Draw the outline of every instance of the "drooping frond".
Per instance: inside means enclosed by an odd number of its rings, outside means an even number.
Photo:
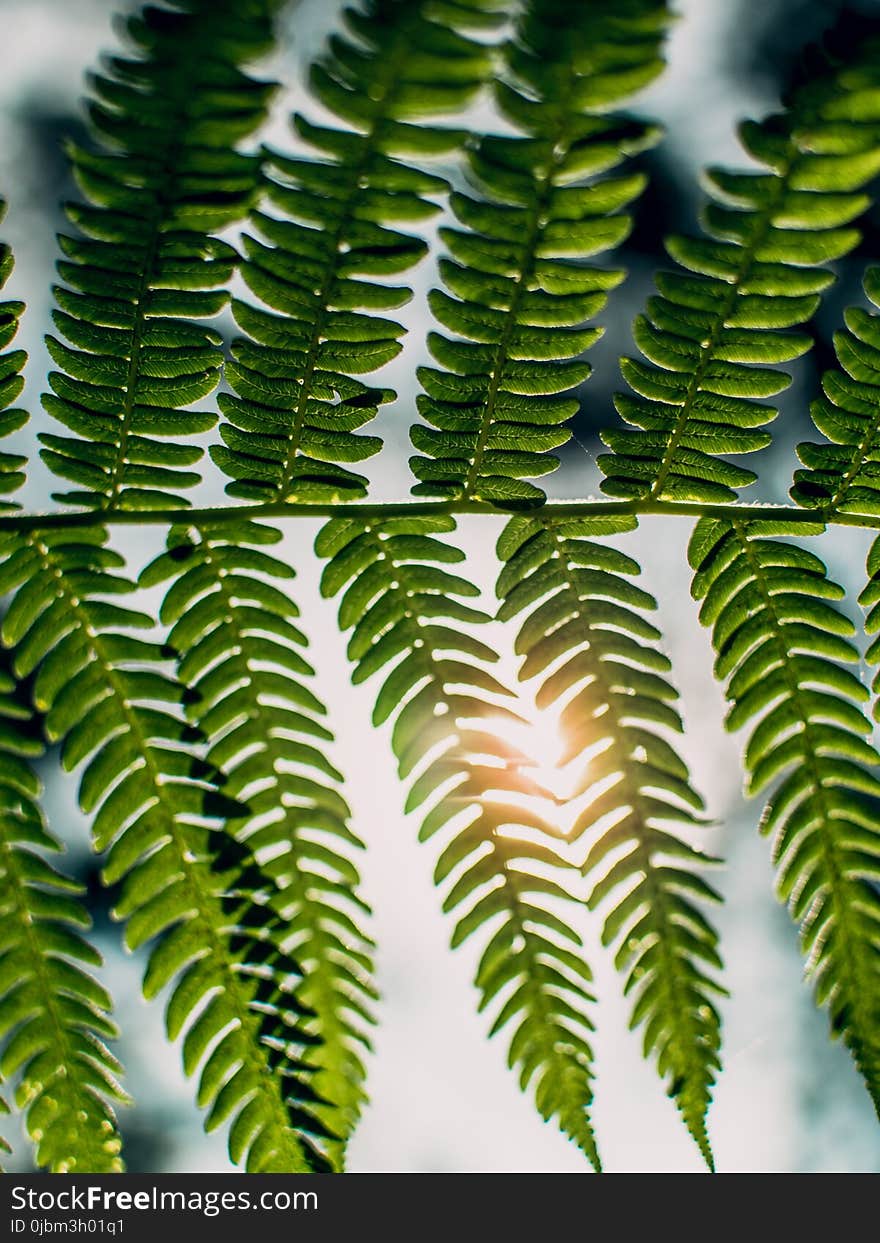
[[[0,590],[17,589],[2,625],[3,641],[14,648],[14,668],[19,678],[34,674],[34,700],[44,714],[47,737],[62,744],[62,763],[69,769],[86,764],[80,784],[80,806],[91,815],[94,848],[107,851],[106,882],[124,881],[115,913],[127,920],[126,941],[132,949],[154,940],[143,987],[148,998],[171,985],[165,1023],[172,1039],[184,1032],[184,1061],[191,1067],[207,1055],[199,1086],[199,1102],[211,1107],[206,1126],[217,1126],[231,1115],[230,1152],[250,1169],[265,1171],[307,1170],[324,1162],[301,1132],[323,1134],[321,1123],[311,1115],[309,1087],[297,1078],[299,1049],[291,1049],[288,1031],[295,1031],[303,1010],[295,995],[300,970],[278,949],[277,918],[259,902],[266,879],[221,826],[226,817],[242,814],[242,805],[214,788],[219,774],[193,750],[202,735],[179,711],[194,695],[163,671],[171,651],[152,640],[127,633],[152,627],[152,620],[113,599],[128,594],[133,585],[115,572],[123,559],[105,547],[101,528],[33,533],[20,541],[14,536],[0,575]]]
[[[273,86],[247,77],[238,66],[267,50],[276,0],[172,0],[171,5],[148,6],[126,24],[136,55],[110,59],[106,73],[93,75],[89,114],[96,147],[71,149],[73,169],[86,201],[67,208],[79,235],[60,238],[63,254],[54,320],[61,339],[48,337],[49,351],[60,370],[49,375],[52,392],[44,396],[44,405],[73,435],[41,434],[42,456],[55,474],[76,485],[76,490],[57,498],[84,507],[151,508],[183,503],[177,493],[200,481],[193,468],[203,453],[190,439],[214,425],[215,414],[186,409],[217,387],[222,359],[220,335],[197,321],[217,314],[229,300],[225,289],[238,257],[233,247],[210,234],[245,215],[257,185],[258,158],[235,147],[262,122]]]
[[[294,572],[264,549],[282,538],[275,528],[244,522],[172,532],[168,550],[141,575],[144,586],[172,579],[160,616],[170,626],[169,643],[180,652],[179,678],[194,691],[187,715],[206,735],[208,762],[227,774],[223,793],[247,805],[248,815],[229,821],[226,828],[258,862],[275,889],[267,906],[280,918],[279,936],[305,977],[296,995],[304,1014],[297,1031],[305,1041],[300,1072],[317,1094],[313,1108],[333,1135],[348,1138],[365,1100],[362,1049],[370,1044],[365,1030],[372,1022],[371,943],[360,927],[368,910],[357,892],[359,877],[351,854],[362,846],[348,825],[349,811],[337,787],[342,778],[324,754],[332,736],[321,720],[326,711],[309,686],[314,672],[301,653],[306,641],[295,622],[299,612],[285,589]],[[342,1148],[331,1144],[335,1166],[341,1164]]]
[[[19,1077],[14,1103],[24,1112],[28,1134],[34,1143],[37,1164],[51,1172],[110,1173],[122,1170],[121,1147],[112,1105],[126,1099],[115,1076],[122,1070],[104,1042],[118,1033],[110,1017],[111,998],[89,969],[101,965],[101,957],[83,936],[91,921],[79,896],[83,887],[52,866],[44,856],[61,848],[47,830],[38,802],[40,783],[27,760],[41,753],[42,746],[28,718],[29,711],[15,691],[15,680],[2,670],[0,680],[0,980],[0,1079]]]
[[[450,293],[435,290],[430,299],[435,317],[453,336],[431,333],[428,344],[440,368],[421,367],[419,409],[429,427],[415,425],[410,437],[422,456],[411,458],[420,494],[449,497],[460,495],[501,502],[537,501],[544,494],[526,479],[552,472],[559,463],[551,453],[571,437],[564,424],[579,408],[572,391],[592,370],[580,357],[601,335],[603,329],[586,325],[605,305],[607,293],[623,280],[622,271],[582,262],[618,246],[632,225],[624,209],[645,187],[642,174],[603,175],[657,140],[657,129],[608,110],[653,79],[662,68],[660,45],[671,16],[664,0],[598,0],[581,6],[565,0],[534,0],[526,9],[508,53],[509,80],[496,84],[496,103],[516,134],[484,137],[468,155],[477,196],[454,193],[450,201],[459,226],[440,230],[450,255],[441,261],[441,275]]]
[[[439,5],[430,0],[371,0],[364,10],[345,10],[346,34],[333,36],[324,57],[311,69],[311,93],[342,122],[339,128],[316,125],[300,115],[294,118],[297,134],[314,154],[299,159],[269,153],[265,188],[271,213],[259,211],[252,218],[261,236],[244,238],[243,280],[266,309],[235,300],[232,311],[247,339],[236,341],[226,375],[236,394],[219,397],[228,422],[220,426],[224,444],[211,450],[215,461],[232,479],[227,491],[250,499],[332,499],[362,494],[365,480],[347,467],[379,451],[379,439],[355,434],[393,394],[364,384],[357,376],[373,371],[399,353],[403,326],[379,313],[407,303],[412,291],[384,279],[405,273],[428,251],[425,242],[405,229],[430,217],[439,209],[429,196],[445,190],[445,181],[413,164],[457,147],[464,134],[434,123],[434,118],[456,113],[473,97],[492,65],[489,50],[463,32],[492,22],[497,0],[457,0]]]
[[[590,970],[580,955],[580,938],[563,917],[571,897],[565,882],[567,865],[559,850],[560,833],[542,815],[541,790],[528,775],[528,758],[501,738],[498,727],[519,718],[505,700],[511,695],[488,668],[498,657],[469,627],[489,619],[466,601],[479,594],[476,588],[444,567],[462,561],[463,553],[436,537],[453,529],[453,519],[415,516],[371,525],[342,517],[327,524],[317,539],[317,552],[328,559],[321,586],[328,597],[342,592],[340,626],[353,630],[348,648],[357,684],[381,673],[382,679],[373,719],[376,726],[393,719],[392,742],[401,777],[411,781],[406,808],[422,815],[421,841],[440,835],[442,848],[435,871],[435,882],[447,885],[443,910],[459,912],[452,940],[454,947],[480,931],[490,934],[476,974],[481,1008],[494,1008],[493,1033],[512,1025],[508,1061],[519,1070],[521,1086],[533,1085],[538,1110],[546,1120],[552,1117],[597,1167],[599,1160],[589,1116],[592,1093]]]
[[[713,1165],[705,1119],[719,1062],[720,1021],[712,996],[723,991],[712,974],[721,967],[716,934],[699,905],[719,897],[695,867],[707,861],[680,833],[699,827],[703,802],[691,785],[687,768],[669,740],[684,729],[675,704],[677,693],[665,676],[671,663],[655,644],[660,634],[644,614],[657,608],[654,599],[630,580],[640,569],[628,555],[596,538],[634,528],[635,518],[563,520],[543,517],[511,519],[499,541],[498,554],[505,564],[498,583],[502,620],[524,614],[515,647],[522,657],[521,679],[542,678],[536,697],[539,710],[561,705],[560,727],[564,743],[563,765],[580,756],[585,768],[574,799],[582,806],[569,836],[588,845],[583,872],[595,881],[589,905],[609,908],[602,940],[617,944],[616,966],[626,972],[625,993],[634,995],[632,1023],[644,1025],[645,1056],[652,1053],[687,1126],[709,1165]]]
[[[27,413],[13,404],[21,394],[24,384],[21,372],[27,357],[24,350],[7,348],[15,338],[24,306],[22,302],[6,301],[0,303],[0,439],[12,434],[27,422]],[[23,468],[27,460],[20,455],[2,452],[0,456],[0,496],[6,496],[19,488],[24,481]],[[12,270],[14,262],[11,250],[5,243],[0,243],[0,289],[4,286]],[[5,213],[5,202],[0,198],[0,221]]]
[[[713,629],[717,677],[727,680],[728,728],[751,727],[744,760],[751,794],[773,786],[761,828],[772,837],[779,891],[797,922],[818,1002],[828,1007],[833,1032],[845,1040],[880,1112],[880,838],[876,810],[880,789],[877,753],[867,739],[872,729],[861,708],[869,693],[847,666],[859,661],[850,639],[855,627],[834,605],[845,593],[827,578],[824,564],[814,554],[779,537],[809,534],[805,524],[732,519],[700,519],[690,543],[690,561],[696,572],[693,594],[702,601],[701,620]]]
[[[719,502],[733,498],[737,489],[755,481],[755,473],[728,458],[761,450],[771,441],[764,427],[776,417],[775,407],[753,400],[771,398],[787,387],[791,377],[776,367],[810,349],[810,337],[793,330],[810,318],[833,277],[824,264],[850,252],[860,236],[851,223],[870,203],[862,189],[880,169],[880,152],[876,140],[880,106],[880,68],[877,39],[863,41],[856,63],[840,63],[828,54],[821,73],[810,77],[792,92],[786,113],[741,125],[740,140],[761,171],[741,173],[710,169],[707,182],[713,201],[704,209],[704,237],[672,237],[666,246],[678,269],[657,274],[657,294],[634,324],[635,340],[646,361],[623,359],[622,374],[633,392],[617,396],[617,410],[629,427],[602,430],[602,439],[613,452],[598,459],[607,476],[602,490],[616,497]]]

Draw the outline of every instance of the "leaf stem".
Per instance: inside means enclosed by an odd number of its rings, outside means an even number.
[[[431,501],[381,501],[316,503],[284,501],[228,506],[146,510],[111,509],[68,512],[33,513],[10,511],[0,514],[0,532],[92,527],[104,524],[202,527],[265,518],[338,518],[344,513],[354,518],[384,520],[401,516],[482,514],[506,517],[526,512],[532,518],[544,513],[551,519],[571,519],[621,515],[646,516],[679,515],[695,518],[708,517],[731,521],[738,517],[749,520],[795,522],[821,529],[829,524],[880,530],[880,516],[840,512],[835,514],[786,504],[700,503],[639,499],[619,501],[600,498],[549,501],[534,508],[507,508],[487,502],[459,499]]]

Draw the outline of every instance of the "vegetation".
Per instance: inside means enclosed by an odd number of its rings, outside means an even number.
[[[841,257],[855,249],[880,167],[880,27],[811,51],[779,114],[740,129],[750,172],[710,169],[702,235],[674,238],[621,370],[627,388],[601,417],[603,498],[553,502],[534,481],[555,469],[623,272],[614,262],[647,181],[636,157],[661,139],[658,127],[622,110],[660,72],[671,13],[664,0],[367,0],[346,12],[308,76],[314,115],[295,115],[289,151],[258,145],[275,89],[250,67],[272,47],[281,0],[164,0],[127,21],[128,49],[90,79],[90,143],[69,150],[80,194],[61,245],[41,456],[60,486],[52,513],[25,513],[9,498],[24,481],[24,457],[0,456],[0,590],[7,595],[0,676],[0,1074],[45,1170],[106,1172],[123,1168],[115,1109],[128,1101],[109,1045],[116,1033],[81,893],[47,858],[59,845],[46,826],[31,761],[48,741],[79,778],[79,796],[128,947],[150,947],[143,993],[166,996],[165,1017],[210,1128],[227,1125],[230,1158],[252,1172],[339,1170],[366,1097],[364,1057],[375,1012],[369,910],[359,891],[359,851],[291,587],[295,570],[277,554],[283,523],[319,515],[323,594],[336,598],[354,681],[376,684],[374,724],[388,722],[407,804],[431,842],[454,945],[480,943],[476,990],[522,1087],[597,1169],[590,953],[573,927],[578,905],[598,908],[645,1048],[709,1167],[714,1163],[706,1120],[721,1059],[722,957],[709,915],[724,881],[701,846],[708,818],[678,748],[683,715],[639,565],[614,539],[657,513],[694,517],[687,558],[735,728],[747,727],[743,766],[748,791],[762,796],[780,895],[798,926],[814,991],[880,1107],[880,775],[871,736],[880,684],[860,680],[857,627],[814,545],[829,523],[880,529],[880,315],[852,307],[812,410],[818,442],[802,444],[787,505],[754,500],[757,472],[789,375],[781,367],[812,349],[808,327]],[[412,272],[431,250],[429,223],[444,210],[428,366],[419,368],[411,499],[372,500],[359,465],[383,447],[367,426],[394,394],[379,385],[406,332],[393,313],[412,298]],[[502,514],[496,616],[511,625],[522,687],[505,684],[455,529],[459,514]],[[572,820],[514,737],[530,694],[560,715],[565,763],[581,760]],[[0,305],[0,435],[20,430],[23,353],[12,346],[24,306]],[[131,522],[164,528],[165,550],[132,582],[116,538]],[[232,501],[198,508],[204,442],[217,427],[209,452]],[[880,535],[866,570],[864,631],[880,633]],[[231,345],[208,322],[229,307],[237,330]],[[495,104],[490,132],[474,132],[475,102]],[[880,309],[880,268],[867,269],[865,294]],[[880,667],[880,637],[866,659]]]

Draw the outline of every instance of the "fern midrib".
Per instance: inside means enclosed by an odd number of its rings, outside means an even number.
[[[152,748],[141,726],[138,714],[129,700],[112,664],[103,650],[102,637],[92,626],[87,611],[78,598],[68,587],[63,570],[52,563],[51,549],[36,536],[32,542],[41,560],[44,571],[56,579],[59,592],[68,603],[90,641],[91,648],[122,712],[150,774],[157,801],[167,825],[167,833],[174,845],[181,873],[185,878],[197,920],[204,934],[204,942],[222,970],[225,978],[224,994],[230,1000],[255,1073],[259,1091],[266,1083],[275,1086],[275,1078],[259,1037],[259,1026],[251,1012],[241,987],[234,957],[229,952],[217,927],[222,921],[222,908],[217,896],[202,884],[200,868],[180,833],[174,808],[169,803],[165,785],[152,754]],[[277,1091],[270,1089],[267,1095],[277,1131],[286,1141],[293,1172],[310,1172],[310,1166],[303,1157]],[[206,913],[213,908],[220,915],[216,922]]]
[[[851,905],[840,898],[840,890],[850,887],[838,862],[835,840],[829,829],[830,821],[826,787],[820,771],[818,753],[813,741],[812,724],[803,709],[800,698],[800,684],[791,668],[787,646],[782,636],[784,627],[777,614],[762,565],[754,554],[748,535],[740,521],[732,519],[731,524],[747,559],[767,611],[772,620],[780,665],[788,690],[789,700],[800,719],[811,783],[819,799],[820,813],[819,824],[812,832],[818,832],[829,880],[827,891],[833,909],[833,927],[844,935],[838,937],[835,956],[843,959],[843,974],[849,981],[849,998],[854,1012],[861,1013],[860,1000],[871,991],[860,987],[860,953],[847,917]],[[857,1038],[861,1044],[861,1030]]]
[[[494,424],[496,403],[509,359],[508,352],[513,335],[518,327],[518,314],[529,280],[533,274],[536,260],[535,247],[545,227],[542,222],[553,187],[553,178],[570,152],[571,115],[563,110],[552,147],[552,158],[545,172],[537,179],[538,193],[530,215],[528,228],[522,250],[523,257],[514,279],[515,283],[501,338],[497,348],[478,436],[462,495],[465,500],[470,498],[479,481],[485,451]],[[565,95],[570,92],[578,78],[573,61],[569,61]]]
[[[124,400],[117,450],[101,509],[109,508],[119,497],[122,486],[122,474],[127,464],[127,452],[134,412],[136,388],[141,377],[140,360],[146,319],[145,300],[151,289],[153,269],[159,250],[162,233],[161,224],[165,217],[167,190],[177,176],[176,164],[185,144],[184,135],[191,116],[191,101],[199,97],[190,87],[182,93],[178,90],[170,93],[179,109],[177,116],[179,123],[165,131],[174,135],[162,155],[162,175],[154,190],[148,243],[135,302],[135,321],[131,332],[130,356],[124,390]]]
[[[856,480],[867,460],[867,456],[875,447],[880,437],[880,411],[877,417],[870,423],[868,432],[855,447],[848,467],[840,481],[839,486],[830,500],[821,510],[823,520],[833,521],[835,512],[846,498],[846,494]]]
[[[389,55],[378,62],[382,69],[377,78],[376,108],[362,140],[359,159],[350,168],[350,187],[344,210],[331,236],[333,245],[332,257],[328,262],[317,296],[318,310],[312,326],[292,426],[287,436],[288,444],[280,481],[274,493],[275,500],[284,501],[293,479],[296,459],[299,454],[306,413],[311,394],[324,327],[331,312],[329,301],[331,290],[337,278],[338,266],[345,231],[352,222],[359,198],[360,182],[375,153],[374,140],[387,119],[387,109],[395,100],[400,65],[406,50],[406,36],[413,22],[413,15],[421,6],[421,0],[415,0],[411,10],[406,12],[395,34]]]
[[[733,309],[739,296],[741,287],[750,274],[756,261],[756,254],[772,226],[772,217],[788,187],[789,181],[803,157],[790,140],[791,146],[791,157],[775,180],[772,192],[763,211],[759,214],[754,232],[748,244],[741,248],[743,252],[735,276],[717,314],[705,344],[701,344],[700,360],[689,382],[682,407],[676,418],[672,434],[663,455],[658,472],[647,496],[651,501],[660,499],[668,477],[675,465],[675,456],[682,439],[688,430],[694,403],[702,391],[701,386],[708,367],[715,361],[714,354],[726,325],[727,317]]]
[[[651,911],[657,913],[659,925],[664,926],[669,923],[665,889],[657,883],[651,848],[647,841],[648,817],[644,812],[643,795],[631,772],[633,758],[621,750],[619,741],[623,733],[623,715],[620,710],[620,695],[615,692],[602,674],[602,661],[593,641],[589,639],[589,646],[596,654],[594,677],[601,689],[613,727],[608,733],[621,777],[620,787],[632,809],[636,826],[637,852]],[[668,1000],[667,1014],[672,1016],[684,1043],[699,1044],[699,1033],[695,1033],[692,1024],[679,1025],[691,1012],[690,1002],[682,993],[675,956],[671,952],[667,938],[661,932],[656,939],[664,969],[660,975]],[[577,611],[590,632],[589,620],[581,606],[585,603],[574,582],[571,572],[573,566],[562,553],[558,561],[563,568],[567,586],[577,603]],[[695,1139],[709,1160],[710,1155],[704,1121],[685,1118],[689,1127],[696,1127]],[[692,1069],[685,1058],[682,1076],[686,1081],[691,1078]],[[556,532],[548,528],[558,548],[562,542]]]
[[[54,1073],[54,1081],[63,1093],[66,1088],[72,1088],[73,1105],[79,1093],[89,1094],[90,1088],[77,1082],[77,1072],[81,1056],[72,1049],[65,1026],[59,1013],[56,989],[48,974],[46,954],[36,935],[34,920],[23,896],[27,888],[26,879],[17,864],[15,847],[0,819],[0,836],[7,861],[5,870],[14,905],[27,947],[26,954],[30,962],[32,975],[37,981],[42,1012],[49,1020],[48,1025],[52,1033],[52,1042],[57,1051],[56,1061],[58,1070]],[[82,1128],[75,1132],[80,1141],[88,1131]],[[68,1108],[68,1126],[72,1125]],[[103,1157],[110,1155],[104,1151]]]
[[[560,1074],[570,1073],[575,1064],[582,1075],[584,1097],[581,1122],[589,1137],[585,1145],[581,1134],[573,1134],[568,1124],[571,1102],[563,1103],[554,1111],[561,1129],[583,1149],[597,1171],[601,1171],[601,1160],[592,1131],[588,1110],[592,1100],[592,1076],[589,1070],[572,1057],[560,1052],[558,1045],[561,1033],[563,1042],[568,1029],[552,1014],[546,987],[540,984],[536,977],[536,968],[540,967],[537,952],[523,918],[519,892],[511,877],[514,870],[498,847],[499,836],[497,828],[492,827],[491,834],[493,852],[500,863],[500,875],[508,898],[507,909],[516,934],[523,941],[523,948],[517,951],[525,994],[532,999],[532,1013],[536,1012],[541,1022],[544,1033],[542,1042],[545,1063],[553,1061],[558,1064]]]
[[[106,488],[102,509],[108,508],[119,499],[122,486],[121,477],[127,463],[127,452],[135,402],[135,390],[140,377],[140,358],[145,320],[144,301],[150,289],[153,265],[158,252],[160,231],[158,225],[161,218],[159,201],[161,195],[157,194],[157,204],[153,213],[153,223],[135,304],[135,321],[131,334],[129,366],[127,372],[124,390],[124,398],[117,450]]]

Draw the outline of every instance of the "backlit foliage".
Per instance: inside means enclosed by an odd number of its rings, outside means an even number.
[[[369,907],[361,892],[359,858],[372,826],[354,824],[331,746],[347,715],[326,704],[308,650],[307,589],[290,590],[306,546],[283,537],[302,517],[320,517],[321,594],[336,599],[354,682],[375,688],[374,726],[388,726],[406,803],[431,851],[453,945],[478,944],[477,1001],[536,1108],[601,1169],[592,1109],[597,1083],[591,927],[614,953],[634,1028],[707,1165],[715,1168],[707,1116],[722,1063],[723,962],[711,911],[724,894],[724,873],[704,847],[711,816],[680,752],[686,716],[632,541],[618,541],[658,513],[690,513],[692,587],[730,706],[726,725],[746,729],[743,772],[772,851],[780,896],[799,927],[809,979],[880,1109],[880,760],[871,740],[880,686],[862,683],[856,614],[808,541],[836,522],[880,529],[880,274],[864,272],[869,307],[850,307],[811,410],[819,441],[800,444],[787,505],[741,503],[770,438],[789,363],[812,349],[808,326],[841,258],[856,249],[880,165],[880,30],[839,31],[808,54],[778,113],[739,129],[749,171],[710,168],[700,236],[674,237],[621,369],[626,388],[599,420],[603,499],[556,503],[535,482],[556,469],[624,272],[613,254],[631,232],[647,178],[640,155],[663,138],[658,125],[632,112],[634,96],[661,74],[672,13],[665,0],[366,0],[347,8],[306,75],[286,143],[266,148],[261,133],[284,89],[258,72],[292,19],[282,0],[161,0],[126,21],[126,48],[89,79],[89,141],[68,152],[80,198],[66,207],[39,441],[61,508],[29,514],[12,502],[28,461],[8,448],[0,456],[0,638],[0,1112],[18,1109],[41,1169],[105,1172],[122,1169],[125,1093],[110,1045],[117,1033],[80,886],[48,860],[60,847],[45,820],[34,763],[51,743],[64,770],[79,770],[79,802],[128,948],[145,950],[144,995],[165,995],[165,1022],[210,1128],[226,1125],[230,1158],[249,1171],[338,1171],[367,1098],[367,1062],[377,1010]],[[385,380],[419,314],[432,317],[427,363],[413,376],[411,499],[374,500],[366,462],[383,448],[372,422],[396,396]],[[24,427],[20,301],[0,303],[0,436]],[[462,513],[503,516],[493,610],[455,534]],[[544,780],[528,744],[531,703],[560,729],[559,765],[578,774],[565,799]],[[864,632],[880,633],[880,536],[868,557]],[[133,519],[158,533],[146,567],[127,566],[123,534]],[[436,281],[420,307],[415,268],[436,259]],[[505,676],[504,642],[518,662]],[[0,284],[13,266],[1,249]]]

